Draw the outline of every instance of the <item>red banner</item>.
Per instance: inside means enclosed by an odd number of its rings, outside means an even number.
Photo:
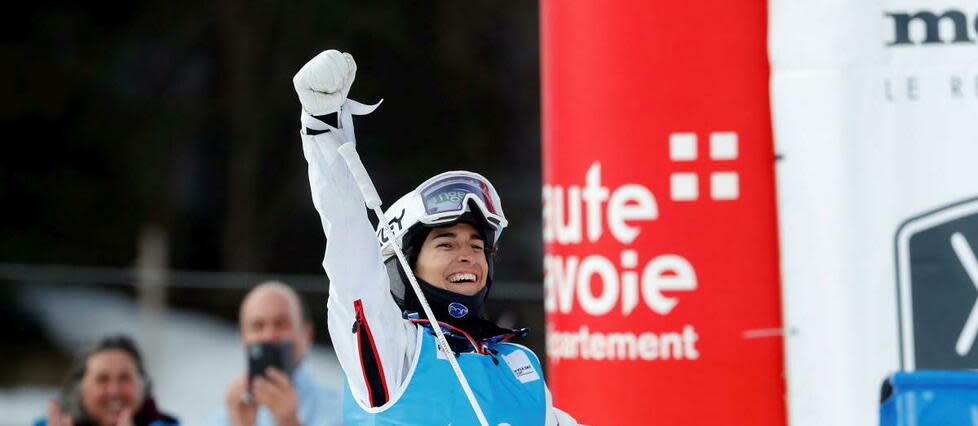
[[[778,260],[766,41],[765,2],[651,2],[643,0],[589,2],[541,1],[543,103],[545,267],[549,382],[556,404],[583,423],[598,425],[785,425],[784,371],[778,279]]]

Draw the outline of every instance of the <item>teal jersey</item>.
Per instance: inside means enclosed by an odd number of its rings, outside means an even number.
[[[391,389],[391,400],[379,407],[363,407],[357,403],[350,390],[349,385],[345,385],[344,420],[349,425],[479,425],[478,420],[450,364],[437,349],[435,333],[430,327],[419,326],[420,346],[413,369],[409,373],[402,393]],[[509,343],[488,343],[485,347],[487,354],[474,352],[462,353],[456,358],[490,425],[545,425],[548,404],[544,380],[539,360],[531,350],[520,345]]]

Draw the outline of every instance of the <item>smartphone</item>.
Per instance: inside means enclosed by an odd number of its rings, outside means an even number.
[[[249,383],[257,376],[265,376],[265,372],[268,367],[273,367],[283,372],[290,377],[294,369],[293,360],[293,343],[289,341],[283,341],[272,343],[256,343],[247,345],[246,350],[247,352]]]

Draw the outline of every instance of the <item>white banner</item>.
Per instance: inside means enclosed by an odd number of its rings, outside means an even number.
[[[900,368],[978,368],[978,348],[974,347],[978,321],[978,261],[978,130],[978,4],[964,1],[807,1],[773,0],[769,3],[772,106],[777,172],[787,365],[789,418],[791,426],[878,425],[879,388],[885,376]]]

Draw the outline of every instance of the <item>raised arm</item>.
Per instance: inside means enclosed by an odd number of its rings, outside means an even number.
[[[361,404],[369,407],[383,404],[401,384],[406,373],[408,354],[413,354],[415,327],[401,318],[400,310],[390,295],[389,279],[382,263],[379,244],[366,214],[363,198],[348,168],[337,152],[343,136],[327,130],[327,126],[314,117],[336,112],[344,102],[355,75],[356,66],[351,55],[331,50],[319,54],[302,68],[293,80],[303,108],[300,133],[305,157],[309,165],[309,178],[314,206],[320,215],[327,242],[323,266],[330,280],[328,304],[328,327],[334,347],[353,394]]]

